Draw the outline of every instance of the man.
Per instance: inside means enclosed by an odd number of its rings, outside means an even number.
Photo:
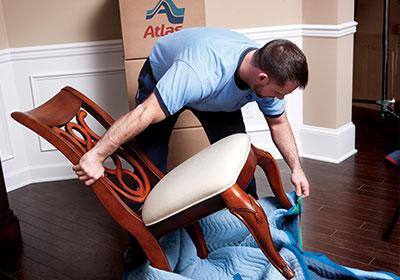
[[[256,101],[270,128],[273,140],[292,171],[291,180],[295,188],[297,195],[305,197],[309,196],[309,184],[301,166],[294,138],[284,110],[284,96],[294,91],[297,87],[305,88],[308,80],[308,70],[305,56],[297,46],[286,40],[275,40],[262,47],[245,37],[229,30],[209,28],[189,28],[161,38],[155,45],[139,76],[139,89],[136,98],[137,107],[117,120],[101,139],[95,147],[84,155],[74,169],[80,180],[91,186],[104,172],[102,162],[121,145],[133,138],[142,146],[156,165],[165,173],[169,137],[179,114],[185,109],[190,109],[200,120],[211,143],[231,134],[245,131],[243,120],[240,108],[250,101]],[[254,186],[250,193],[256,194]]]

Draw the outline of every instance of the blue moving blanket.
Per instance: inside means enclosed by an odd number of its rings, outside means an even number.
[[[210,253],[207,259],[200,259],[197,255],[195,246],[184,229],[178,230],[163,237],[160,242],[166,254],[173,272],[168,272],[156,269],[147,262],[141,267],[124,273],[124,279],[128,280],[139,279],[170,279],[174,280],[193,279],[230,279],[234,280],[247,279],[284,279],[282,275],[272,266],[257,245],[254,239],[245,226],[233,215],[226,208],[199,221]],[[281,256],[285,259],[296,275],[294,279],[400,279],[392,273],[363,271],[342,266],[332,262],[325,256],[321,254],[302,251],[300,226],[301,198],[294,203],[296,194],[292,193],[288,196],[294,206],[288,210],[279,208],[279,204],[275,198],[265,198],[258,200],[268,216],[271,234]]]

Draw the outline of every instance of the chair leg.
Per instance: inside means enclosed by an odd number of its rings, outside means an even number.
[[[287,280],[294,277],[294,273],[279,254],[273,243],[269,228],[268,220],[262,208],[254,198],[247,194],[236,184],[221,194],[221,196],[231,213],[238,217],[246,226],[255,239],[260,248],[269,260]]]
[[[185,227],[185,228],[197,249],[197,255],[202,259],[208,258],[207,257],[209,253],[201,228],[198,222],[197,221],[193,223]]]
[[[268,180],[270,186],[275,196],[281,204],[285,209],[289,209],[292,207],[291,203],[287,197],[284,190],[280,175],[279,169],[275,160],[272,155],[267,152],[252,146],[252,148],[257,158],[257,164],[261,167],[265,174]]]
[[[152,238],[139,238],[138,241],[143,251],[147,258],[150,262],[152,266],[161,270],[170,271],[172,271],[170,265],[166,256],[162,249],[161,245],[158,242],[155,238],[151,237]]]
[[[126,230],[134,237],[140,245],[146,255],[152,266],[161,270],[171,271],[171,268],[161,246],[158,241],[145,226],[135,213],[125,204],[121,200],[118,196],[109,186],[105,184],[106,181],[98,180],[92,187],[93,190],[98,198],[105,207],[111,216]]]

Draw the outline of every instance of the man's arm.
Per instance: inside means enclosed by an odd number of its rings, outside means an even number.
[[[104,169],[103,164],[104,160],[114,152],[124,143],[132,139],[150,125],[150,124],[158,122],[166,118],[165,114],[161,108],[154,93],[152,93],[144,102],[131,111],[119,118],[107,131],[98,142],[93,149],[84,154],[79,163],[72,168],[78,176],[80,180],[85,182],[85,185],[91,185],[104,174]]]
[[[299,158],[297,148],[293,134],[285,113],[277,118],[270,118],[265,116],[267,122],[270,128],[273,141],[278,148],[284,159],[290,168],[292,172],[291,179],[292,184],[295,186],[296,194],[300,196],[307,197],[309,194],[309,184],[307,179],[302,169]]]

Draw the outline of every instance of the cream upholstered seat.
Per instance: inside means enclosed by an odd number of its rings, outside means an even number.
[[[149,194],[144,203],[142,211],[142,219],[146,226],[150,226],[168,218],[188,208],[223,192],[232,186],[238,178],[242,169],[245,164],[251,148],[250,138],[247,134],[239,133],[227,137],[204,149],[175,168],[162,178]]]

